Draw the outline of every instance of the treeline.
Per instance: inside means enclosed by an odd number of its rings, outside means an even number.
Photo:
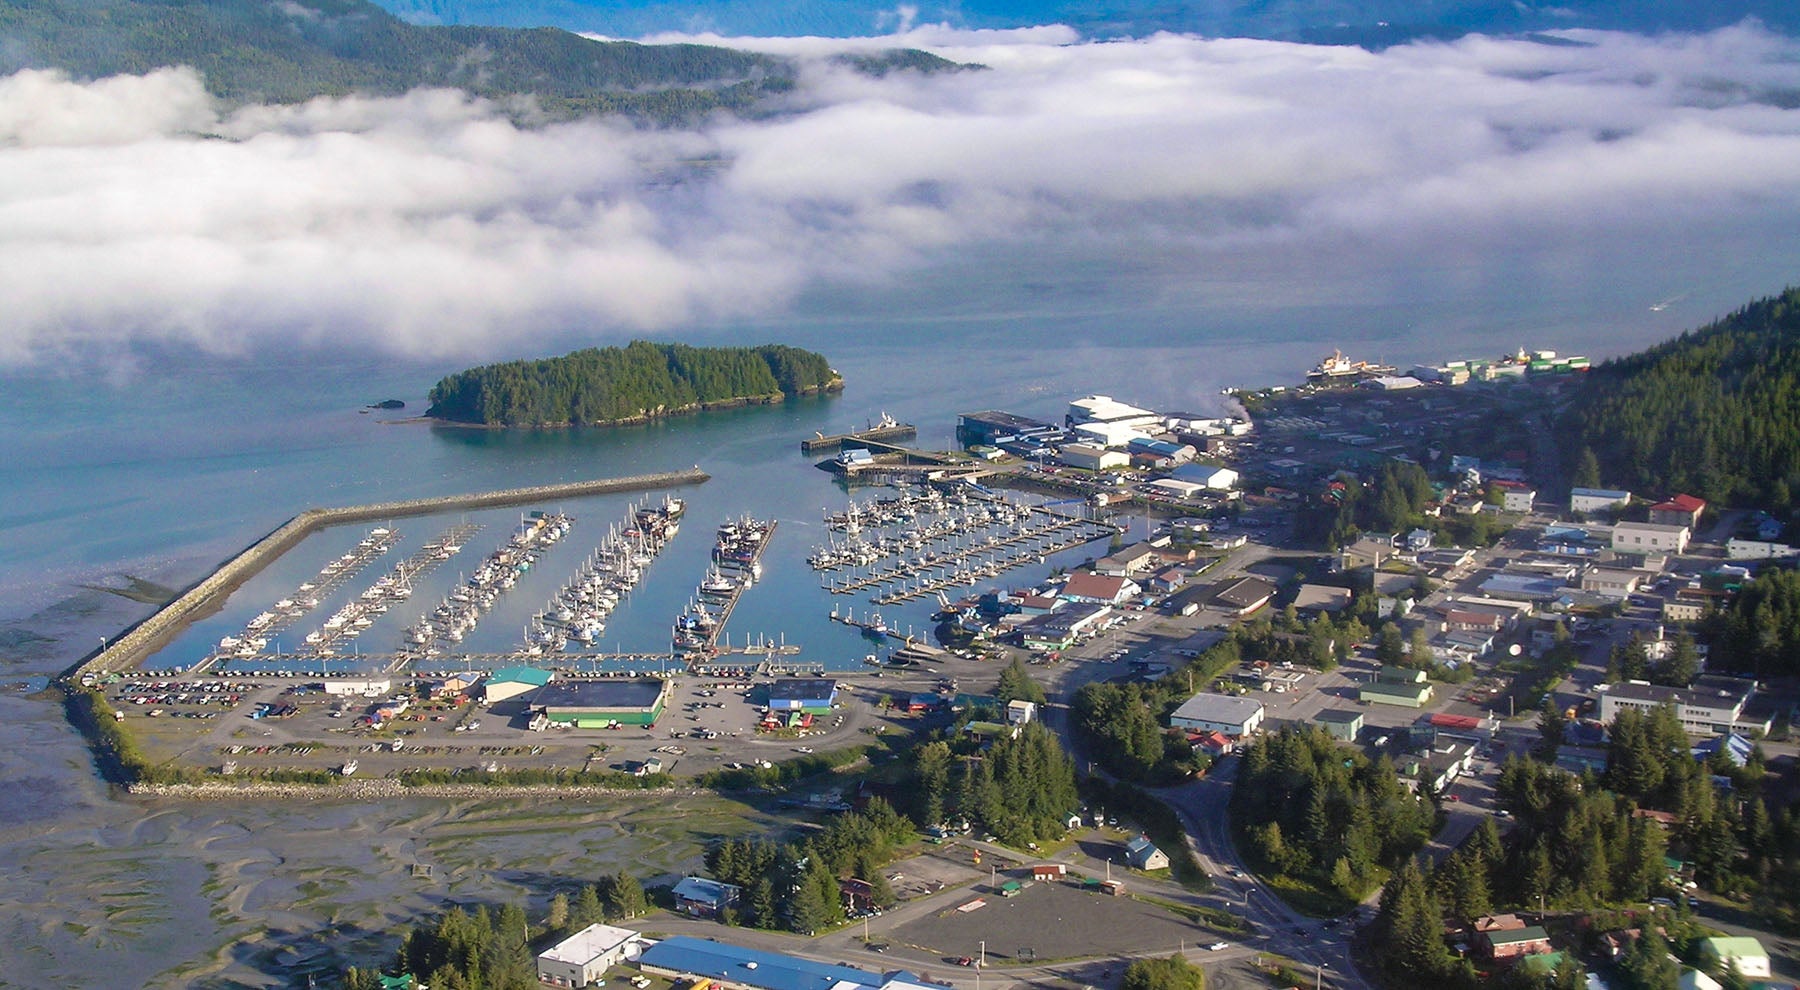
[[[957,816],[984,827],[1006,844],[1021,846],[1028,842],[1059,837],[1067,831],[1067,818],[1080,804],[1073,765],[1051,731],[1036,721],[1026,724],[1017,738],[1000,738],[985,749],[967,736],[925,743],[912,750],[910,767],[912,804],[908,811],[921,826],[937,825]]]
[[[1239,776],[1232,792],[1231,816],[1244,848],[1276,884],[1316,891],[1328,902],[1335,898],[1340,906],[1356,902],[1371,891],[1384,871],[1401,863],[1428,840],[1434,827],[1435,807],[1428,799],[1405,789],[1386,756],[1371,762],[1361,751],[1342,745],[1317,727],[1299,728],[1291,725],[1248,744],[1241,750]]]
[[[809,934],[845,920],[839,877],[856,878],[870,884],[871,898],[878,906],[890,906],[896,901],[881,868],[891,861],[897,849],[914,836],[913,826],[882,799],[873,799],[865,810],[833,817],[821,831],[793,841],[730,838],[713,845],[706,854],[706,866],[715,879],[744,889],[739,903],[721,914],[726,923]]]
[[[1785,570],[1766,570],[1755,579],[1743,585],[1728,609],[1706,621],[1706,628],[1712,635],[1710,666],[1715,669],[1734,670],[1760,678],[1791,676],[1800,672],[1800,572]]]
[[[1787,513],[1800,486],[1800,289],[1790,289],[1777,296],[1754,302],[1718,321],[1643,352],[1603,364],[1589,373],[1561,421],[1573,466],[1597,462],[1600,479],[1608,486],[1666,494],[1685,491],[1719,503],[1766,506]],[[1588,470],[1576,471],[1577,483],[1593,480]]]
[[[631,421],[708,404],[742,400],[762,400],[826,391],[841,383],[821,354],[779,345],[703,348],[635,341],[623,347],[590,348],[557,358],[501,363],[463,371],[444,378],[431,390],[429,416],[451,421],[508,426],[573,425]]]
[[[510,902],[491,913],[484,905],[471,912],[455,907],[434,921],[418,923],[406,932],[391,968],[411,975],[434,990],[532,990],[539,985],[530,945],[533,933],[522,908]],[[381,971],[351,966],[345,973],[345,990],[381,990]]]

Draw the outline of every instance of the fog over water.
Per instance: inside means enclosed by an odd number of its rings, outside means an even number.
[[[920,426],[922,443],[946,443],[958,412],[995,407],[1053,419],[1072,396],[1098,391],[1159,408],[1216,409],[1222,386],[1292,382],[1330,348],[1397,363],[1499,354],[1522,345],[1606,358],[1665,338],[1791,283],[1800,269],[1800,47],[1752,27],[1658,38],[1572,32],[1553,43],[1476,38],[1371,51],[1175,36],[1093,43],[1053,27],[994,33],[926,28],[880,40],[724,39],[807,60],[785,113],[682,131],[641,130],[606,121],[522,127],[500,109],[442,92],[232,110],[215,105],[182,69],[83,84],[36,72],[0,80],[0,570],[0,683],[57,672],[146,610],[78,586],[134,574],[180,586],[303,508],[702,465],[716,480],[696,492],[695,541],[729,513],[780,515],[790,556],[818,539],[818,509],[844,497],[794,449],[799,437],[858,426],[885,410]],[[232,948],[275,928],[274,944],[300,943],[333,925],[375,927],[438,903],[403,877],[420,848],[475,877],[458,896],[518,896],[524,882],[489,868],[500,854],[476,825],[497,810],[420,801],[392,807],[166,806],[108,796],[54,705],[0,693],[0,827],[0,900],[11,905],[1,984],[40,985],[74,972],[139,974],[147,985],[182,985],[216,972],[267,985],[272,950]],[[707,343],[780,341],[823,351],[847,377],[844,396],[615,430],[500,435],[387,424],[358,406],[396,396],[415,413],[437,377],[469,364],[636,337]],[[828,64],[829,52],[900,42],[987,70],[868,79]],[[607,809],[574,809],[595,839],[533,833],[546,870],[616,869]],[[745,604],[758,629],[777,623],[784,598]],[[688,584],[699,558],[681,554],[655,565]],[[808,629],[816,650],[855,647]]]

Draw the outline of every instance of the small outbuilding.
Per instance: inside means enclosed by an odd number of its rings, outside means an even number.
[[[1141,835],[1126,844],[1126,858],[1132,867],[1143,871],[1169,868],[1169,857],[1162,851],[1146,836]]]

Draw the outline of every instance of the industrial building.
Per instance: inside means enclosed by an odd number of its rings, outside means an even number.
[[[1189,698],[1170,715],[1171,728],[1221,732],[1228,735],[1241,736],[1254,732],[1261,724],[1265,715],[1265,707],[1261,702],[1251,698],[1205,693],[1201,693]]]
[[[1112,450],[1095,443],[1068,443],[1060,448],[1058,459],[1063,465],[1088,470],[1099,471],[1128,466],[1130,461],[1129,455],[1122,451]]]
[[[1687,732],[1698,735],[1720,735],[1734,731],[1769,730],[1770,720],[1753,721],[1745,718],[1744,710],[1755,693],[1754,681],[1726,677],[1704,676],[1696,679],[1689,688],[1665,687],[1637,681],[1631,681],[1602,688],[1599,705],[1600,722],[1611,724],[1620,711],[1628,708],[1646,712],[1666,704],[1673,705],[1681,723]]]
[[[1041,437],[1060,432],[1058,426],[997,410],[959,414],[956,437],[965,447],[981,445],[1000,445],[1022,438]]]
[[[1163,418],[1157,413],[1120,402],[1104,395],[1093,395],[1072,401],[1069,405],[1065,419],[1070,427],[1092,424],[1106,424],[1119,425],[1147,432],[1161,430]]]
[[[1086,602],[1072,602],[1058,610],[1035,616],[1018,626],[1016,630],[1025,648],[1036,650],[1064,650],[1083,635],[1095,629],[1100,621],[1112,613],[1112,606]]]
[[[676,979],[709,980],[726,990],[951,990],[943,985],[929,983],[902,969],[881,975],[848,966],[813,961],[768,951],[735,946],[688,936],[673,936],[651,945],[640,955],[639,964],[646,972]]]
[[[774,682],[770,690],[768,706],[771,711],[803,711],[815,714],[828,713],[837,701],[837,681],[827,678],[784,678]]]
[[[1071,603],[1096,603],[1109,605],[1117,604],[1138,593],[1141,589],[1137,583],[1123,576],[1108,576],[1079,570],[1069,576],[1058,597]]]
[[[1335,739],[1345,742],[1354,742],[1360,734],[1364,726],[1364,716],[1360,712],[1338,709],[1324,709],[1315,717],[1314,723],[1322,728]]]
[[[634,955],[642,946],[641,933],[602,924],[592,924],[537,956],[537,975],[540,982],[549,986],[578,988],[604,983],[606,970]]]
[[[532,708],[547,718],[550,723],[581,728],[604,728],[616,725],[646,726],[654,724],[662,715],[671,692],[671,682],[654,679],[603,679],[587,681],[556,681],[541,687],[531,700]]]
[[[1358,691],[1359,700],[1367,702],[1421,708],[1430,700],[1433,691],[1425,671],[1416,669],[1384,666],[1377,673],[1373,681],[1360,685]]]
[[[511,699],[541,688],[550,683],[554,676],[552,672],[530,667],[520,666],[495,670],[482,681],[483,702],[488,705]]]
[[[1239,617],[1246,616],[1265,606],[1278,590],[1273,583],[1259,577],[1243,577],[1217,588],[1213,594],[1213,606]]]

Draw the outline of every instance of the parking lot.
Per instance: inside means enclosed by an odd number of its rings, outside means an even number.
[[[634,770],[654,756],[665,771],[689,774],[741,765],[775,762],[856,742],[875,732],[910,728],[918,722],[899,705],[881,703],[933,688],[946,676],[943,669],[915,672],[888,672],[878,681],[857,672],[841,674],[838,706],[804,727],[758,730],[769,681],[678,678],[666,711],[654,726],[603,729],[531,728],[525,705],[502,703],[490,709],[469,701],[422,699],[414,694],[420,684],[396,677],[392,692],[379,698],[330,696],[306,679],[161,678],[150,674],[103,685],[107,700],[149,759],[250,776],[265,770],[338,770],[355,759],[359,776],[384,776],[407,770],[509,769]],[[378,721],[370,718],[373,707],[398,695],[410,698],[406,709]]]

